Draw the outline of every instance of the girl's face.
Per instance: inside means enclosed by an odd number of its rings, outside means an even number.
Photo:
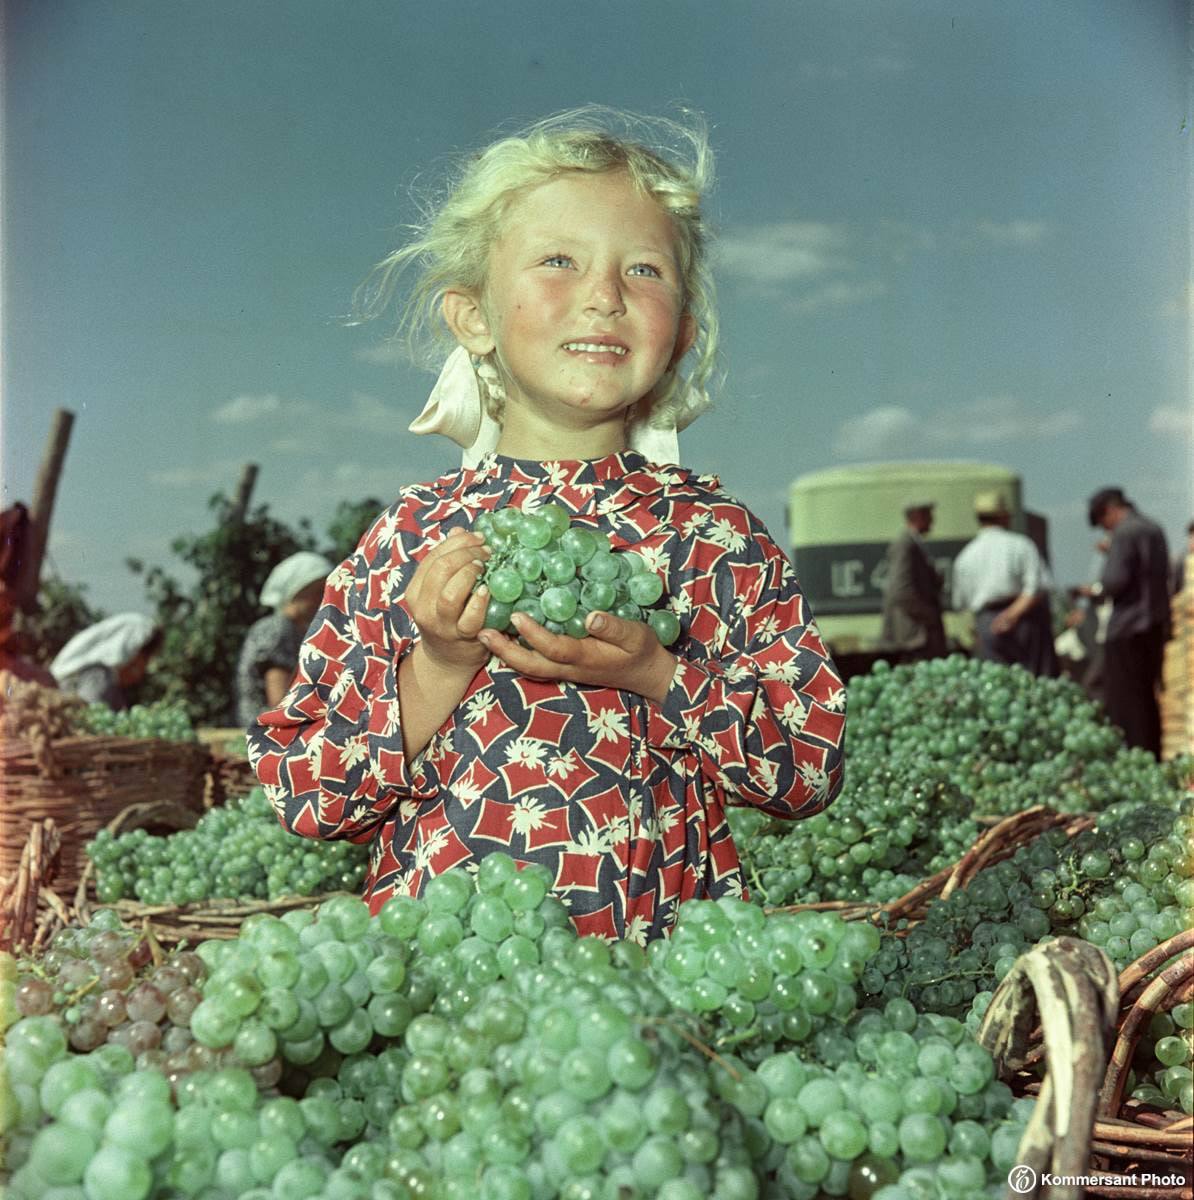
[[[507,381],[506,423],[531,415],[537,425],[578,432],[622,422],[625,410],[647,394],[692,342],[696,322],[683,311],[683,292],[672,220],[654,199],[639,192],[624,171],[593,175],[568,174],[533,188],[510,205],[501,237],[492,251],[480,312]]]

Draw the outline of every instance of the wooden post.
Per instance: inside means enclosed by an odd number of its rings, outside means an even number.
[[[258,465],[254,463],[245,463],[234,500],[231,518],[232,524],[239,524],[243,522],[255,484],[258,472]]]
[[[58,485],[74,419],[74,413],[64,409],[57,409],[54,414],[47,446],[36,478],[30,511],[30,521],[26,551],[16,585],[17,603],[26,612],[32,611],[36,604],[40,580],[40,573],[48,538],[48,533]]]

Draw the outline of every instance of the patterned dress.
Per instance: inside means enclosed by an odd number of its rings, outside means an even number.
[[[726,805],[756,806],[782,819],[809,816],[827,806],[842,785],[845,694],[786,558],[757,519],[709,476],[652,464],[633,451],[593,460],[543,463],[490,455],[478,465],[405,490],[367,533],[355,554],[330,575],[321,611],[310,628],[292,691],[248,731],[251,758],[283,825],[302,836],[372,841],[366,898],[374,912],[394,893],[419,895],[429,878],[497,850],[547,867],[580,932],[643,941],[669,932],[681,900],[743,894],[743,879],[725,814]],[[396,668],[419,638],[403,599],[418,561],[455,526],[469,527],[480,510],[550,501],[611,536],[615,549],[633,548],[666,577],[670,605],[681,621],[677,671],[663,704],[611,688],[528,679],[493,658],[479,671],[455,712],[413,761],[404,756]]]

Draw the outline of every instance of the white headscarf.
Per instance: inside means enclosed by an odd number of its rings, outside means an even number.
[[[333,569],[333,564],[319,554],[309,551],[300,551],[283,560],[272,569],[261,590],[260,601],[262,605],[279,609],[292,599],[298,592],[315,581],[325,579]]]
[[[476,372],[468,351],[459,346],[448,357],[427,402],[419,416],[407,427],[416,434],[441,433],[463,447],[462,466],[473,469],[485,455],[496,448],[502,427],[484,410]],[[689,388],[680,403],[671,406],[678,411],[673,422],[662,427],[644,420],[632,420],[628,429],[628,446],[656,464],[679,463],[678,433],[711,405],[707,394]]]
[[[131,612],[111,616],[78,633],[68,641],[50,665],[50,671],[61,683],[86,668],[101,665],[115,671],[128,663],[151,639],[158,627],[152,619],[141,614]]]

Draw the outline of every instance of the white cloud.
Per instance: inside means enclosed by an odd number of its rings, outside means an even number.
[[[281,397],[275,393],[266,394],[241,394],[228,401],[213,411],[212,419],[218,423],[227,424],[244,424],[266,419],[275,420],[280,418],[287,419],[305,406],[302,401],[284,403]]]
[[[1048,229],[1047,223],[1039,220],[1016,220],[1001,222],[985,219],[976,222],[975,230],[983,238],[1003,245],[1029,245],[1039,242],[1046,236]]]
[[[1072,408],[1043,413],[1012,396],[992,396],[978,399],[920,416],[903,406],[883,405],[843,422],[834,437],[833,450],[840,458],[852,459],[918,457],[926,452],[967,451],[1002,443],[1062,437],[1082,427],[1081,415]]]
[[[218,486],[229,492],[235,488],[244,464],[238,460],[225,460],[206,464],[169,467],[148,472],[148,480],[155,485],[174,488],[182,488],[202,486]]]
[[[789,310],[801,314],[809,314],[866,302],[886,294],[888,286],[878,279],[855,283],[843,280],[836,280],[814,288],[804,295],[790,302]]]
[[[1161,406],[1153,410],[1149,417],[1148,425],[1149,431],[1165,436],[1176,436],[1186,438],[1194,437],[1194,407],[1189,407],[1184,410],[1176,406]]]
[[[833,442],[833,450],[839,457],[864,459],[890,454],[892,445],[905,446],[920,436],[922,424],[908,409],[898,406],[881,406],[859,416],[847,419],[839,428]]]
[[[401,344],[396,341],[384,341],[359,348],[353,353],[357,359],[374,365],[385,366],[406,365],[409,361],[409,356]]]
[[[360,392],[351,395],[347,412],[334,414],[338,425],[345,425],[353,429],[371,433],[394,433],[404,429],[412,418],[402,409],[390,405],[374,395]]]
[[[727,275],[758,283],[784,283],[850,267],[849,261],[844,255],[846,236],[841,227],[819,222],[803,221],[788,221],[743,228],[725,235],[716,244],[714,265]]]

